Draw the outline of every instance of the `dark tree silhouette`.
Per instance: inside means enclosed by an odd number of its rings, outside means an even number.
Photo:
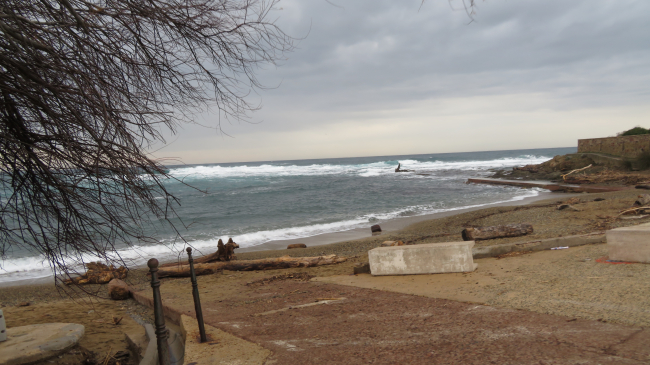
[[[279,29],[269,15],[277,0],[5,0],[0,7],[0,254],[3,258],[18,247],[44,254],[56,274],[71,274],[87,254],[111,263],[121,262],[115,244],[153,240],[146,235],[145,227],[155,221],[171,222],[175,200],[165,189],[163,182],[168,177],[162,162],[147,153],[154,143],[163,142],[163,131],[174,130],[182,123],[192,121],[192,111],[208,105],[216,106],[221,118],[242,119],[256,107],[245,99],[251,91],[262,86],[255,77],[256,68],[262,64],[275,63],[293,48],[294,40]]]

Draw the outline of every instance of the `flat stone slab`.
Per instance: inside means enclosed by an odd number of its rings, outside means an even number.
[[[255,343],[244,340],[205,323],[206,334],[208,342],[200,343],[200,334],[197,321],[196,319],[185,315],[181,315],[181,331],[185,339],[185,364],[204,365],[236,364],[241,365],[252,365],[267,364],[266,360],[273,352]]]
[[[48,323],[46,324],[41,324],[7,328],[7,334],[8,336],[7,341],[0,342],[0,365],[18,365],[39,362],[64,352],[77,344],[84,334],[84,325],[68,323]]]
[[[475,270],[477,266],[473,261],[472,250],[474,241],[465,241],[461,242],[451,242],[374,248],[368,252],[371,275],[397,275],[471,272]]]
[[[606,232],[607,244],[610,261],[611,260],[634,262],[650,263],[650,223],[640,225],[613,229]]]

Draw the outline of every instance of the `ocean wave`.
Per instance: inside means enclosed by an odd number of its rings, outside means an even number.
[[[453,207],[441,207],[437,205],[419,205],[409,206],[387,212],[362,215],[348,220],[302,226],[260,231],[229,236],[224,234],[222,239],[233,238],[242,248],[258,246],[268,242],[304,238],[330,233],[346,231],[358,228],[367,228],[370,223],[374,224],[380,222],[403,217],[414,216],[476,208],[502,203],[517,201],[530,197],[537,196],[542,189],[530,189],[524,190],[518,189],[516,195],[508,199],[478,204],[464,205]],[[142,245],[132,245],[119,250],[113,255],[114,259],[120,258],[130,267],[144,266],[149,258],[155,257],[162,261],[174,261],[178,259],[185,259],[184,243],[178,241],[174,244]],[[14,258],[8,257],[1,263],[0,278],[0,283],[8,283],[28,279],[51,277],[52,273],[48,263],[43,256]],[[200,254],[212,253],[216,250],[218,238],[203,240],[195,240],[188,243]],[[83,255],[83,262],[90,262],[100,260],[91,255]],[[76,269],[81,271],[82,267],[80,263]]]
[[[446,170],[478,171],[499,168],[505,168],[530,164],[538,164],[551,158],[544,156],[525,155],[523,156],[489,160],[453,161],[425,161],[408,159],[402,160],[390,160],[358,165],[342,164],[321,164],[303,165],[265,164],[257,166],[250,166],[246,165],[234,166],[208,165],[177,168],[171,169],[170,173],[173,177],[181,179],[229,178],[242,177],[275,177],[300,176],[343,175],[347,174],[368,177],[393,174],[396,166],[400,163],[402,169],[412,170],[416,172],[432,172]]]

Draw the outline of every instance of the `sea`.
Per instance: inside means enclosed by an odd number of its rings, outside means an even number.
[[[240,245],[240,251],[271,247],[274,242],[309,238],[318,245],[318,237],[337,232],[365,229],[370,233],[369,226],[406,217],[420,216],[518,201],[541,194],[541,190],[501,186],[466,184],[468,178],[489,176],[496,170],[541,163],[557,155],[577,152],[575,147],[559,148],[364,157],[234,163],[223,163],[167,166],[173,179],[165,180],[166,189],[179,199],[177,227],[184,239],[180,239],[172,229],[161,226],[153,233],[158,244],[144,244],[137,242],[120,242],[118,253],[130,267],[142,266],[151,257],[170,261],[182,257],[184,247],[189,244],[200,254],[216,252],[217,240],[231,238]],[[33,252],[13,251],[0,259],[0,286],[31,282],[52,277],[52,271],[43,257]],[[395,173],[398,164],[407,172]],[[84,261],[93,261],[93,257],[86,257]]]

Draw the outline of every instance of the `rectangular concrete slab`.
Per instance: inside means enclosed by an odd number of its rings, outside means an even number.
[[[446,273],[459,272],[473,272],[477,266],[473,261],[472,253],[473,241],[464,241],[462,242],[450,242],[374,248],[368,252],[371,275],[400,275]]]
[[[610,260],[634,262],[650,263],[650,223],[640,225],[613,229],[606,232],[607,243]]]

